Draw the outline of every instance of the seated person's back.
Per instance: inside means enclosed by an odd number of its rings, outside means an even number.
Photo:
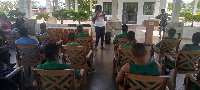
[[[26,27],[22,27],[19,29],[19,33],[21,36],[21,38],[20,38],[15,41],[15,44],[37,44],[38,45],[40,50],[42,49],[42,46],[40,45],[39,44],[36,40],[29,37],[28,35],[28,31]]]
[[[49,35],[46,31],[46,24],[45,23],[41,23],[40,26],[41,32],[40,33],[36,33],[36,36],[45,35]]]
[[[83,31],[83,28],[81,25],[77,26],[77,30],[79,34],[75,36],[78,37],[90,37],[90,35],[89,34],[85,34]]]
[[[117,43],[116,42],[116,38],[127,38],[127,35],[128,27],[125,23],[123,26],[122,24],[122,34],[117,35],[114,37],[113,44]]]
[[[68,46],[80,46],[76,41],[76,35],[72,32],[71,31],[68,35],[68,37],[70,41],[70,43],[65,44]]]
[[[125,73],[130,73],[134,74],[147,75],[159,76],[161,71],[161,68],[159,64],[155,62],[149,62],[151,63],[146,62],[145,58],[146,59],[147,52],[145,47],[144,44],[140,43],[137,43],[133,45],[132,48],[132,53],[135,57],[134,56],[134,60],[135,58],[134,63],[128,63],[123,66],[120,71],[116,79],[117,84],[118,83],[120,83],[124,80],[125,76]]]
[[[123,48],[132,48],[132,47],[137,41],[135,38],[135,33],[133,31],[129,31],[127,35],[127,44],[125,44],[124,43]]]
[[[49,44],[45,46],[44,51],[45,56],[47,60],[44,64],[40,65],[38,65],[36,69],[52,70],[61,70],[68,69],[72,69],[69,65],[65,64],[60,64],[57,60],[58,55],[59,57],[59,47],[55,44]],[[76,80],[79,76],[79,73],[76,71],[74,71],[75,75]]]
[[[163,40],[174,40],[178,39],[174,37],[176,33],[176,30],[174,28],[170,28],[172,29],[169,29],[168,33],[168,37],[164,37]],[[161,41],[155,45],[158,47],[160,47]]]
[[[182,49],[183,50],[200,50],[200,32],[197,32],[193,34],[192,39],[192,43],[194,44],[185,44]]]

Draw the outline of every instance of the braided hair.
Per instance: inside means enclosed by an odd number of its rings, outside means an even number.
[[[96,5],[95,12],[99,11],[102,7],[101,5]]]

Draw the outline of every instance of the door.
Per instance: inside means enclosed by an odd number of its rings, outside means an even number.
[[[137,15],[138,7],[138,3],[129,3],[125,2],[127,3],[123,3],[123,19],[122,17],[123,21],[124,25],[125,23],[128,24],[137,24]]]

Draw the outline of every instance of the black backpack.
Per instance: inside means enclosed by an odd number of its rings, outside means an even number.
[[[106,32],[105,37],[105,44],[111,44],[111,32]]]

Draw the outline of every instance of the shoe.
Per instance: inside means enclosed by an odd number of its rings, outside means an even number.
[[[94,51],[98,50],[96,47],[93,49]]]
[[[92,68],[92,73],[96,72],[96,69]],[[90,68],[88,68],[88,74],[90,74]]]
[[[99,48],[102,49],[106,50],[106,48],[102,46]]]

